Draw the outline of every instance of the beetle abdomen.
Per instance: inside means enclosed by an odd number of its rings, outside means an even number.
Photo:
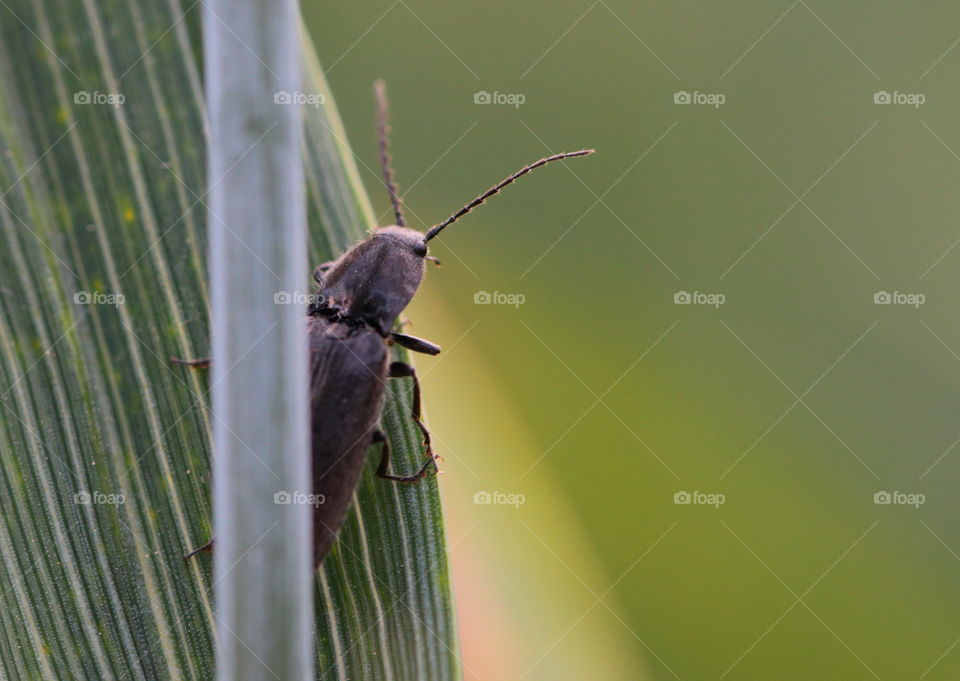
[[[319,502],[314,509],[314,560],[317,567],[335,541],[363,467],[367,450],[380,413],[387,375],[387,349],[382,338],[367,327],[352,327],[317,316],[308,319],[311,381],[311,435],[313,492]]]

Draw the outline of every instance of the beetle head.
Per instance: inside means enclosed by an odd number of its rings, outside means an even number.
[[[394,242],[401,251],[407,251],[417,256],[422,259],[426,257],[427,253],[427,247],[425,234],[413,229],[400,226],[390,226],[377,229],[374,233],[374,237]]]
[[[404,227],[391,226],[379,229],[352,248],[337,261],[323,277],[320,293],[327,305],[337,310],[345,317],[366,323],[385,336],[390,332],[398,316],[412,299],[422,279],[426,249],[424,234]]]

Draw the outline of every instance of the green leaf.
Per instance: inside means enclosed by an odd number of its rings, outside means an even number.
[[[19,1],[7,3],[0,31],[0,379],[0,668],[7,679],[212,679],[214,612],[209,557],[183,562],[183,553],[207,540],[210,528],[210,422],[205,375],[168,364],[168,356],[195,357],[208,353],[203,95],[198,6],[179,3]],[[435,479],[406,487],[375,479],[371,460],[340,539],[317,575],[317,666],[320,679],[456,679],[459,675],[442,521]],[[306,108],[305,150],[312,261],[329,261],[373,225],[373,216],[331,95],[311,47],[307,47],[305,89],[325,96],[323,106]],[[399,470],[412,470],[424,456],[410,418],[410,381],[394,381],[383,417]]]

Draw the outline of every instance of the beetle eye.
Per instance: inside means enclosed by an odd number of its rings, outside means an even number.
[[[426,244],[418,244],[413,246],[413,250],[414,254],[420,257],[423,257],[427,255],[427,249]]]

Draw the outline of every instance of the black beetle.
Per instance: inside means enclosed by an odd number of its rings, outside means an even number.
[[[592,149],[549,156],[520,169],[471,201],[447,219],[423,233],[406,227],[390,163],[386,95],[382,80],[375,87],[378,104],[378,132],[380,161],[396,218],[396,225],[377,229],[336,260],[316,267],[313,277],[319,289],[308,310],[311,397],[312,493],[324,502],[314,505],[314,566],[318,566],[335,541],[361,473],[368,447],[379,442],[383,449],[376,475],[387,480],[405,483],[417,481],[436,468],[436,456],[432,450],[429,432],[420,418],[420,385],[413,367],[403,362],[389,362],[389,347],[393,342],[412,351],[434,355],[440,353],[440,347],[428,341],[394,331],[399,315],[411,301],[421,282],[428,257],[428,242],[448,226],[523,175],[550,162],[590,154]],[[414,474],[402,475],[390,473],[390,444],[378,426],[387,378],[411,378],[413,382],[412,417],[423,435],[426,460]],[[206,367],[210,360],[173,360],[180,363]],[[212,548],[212,541],[187,556]]]

